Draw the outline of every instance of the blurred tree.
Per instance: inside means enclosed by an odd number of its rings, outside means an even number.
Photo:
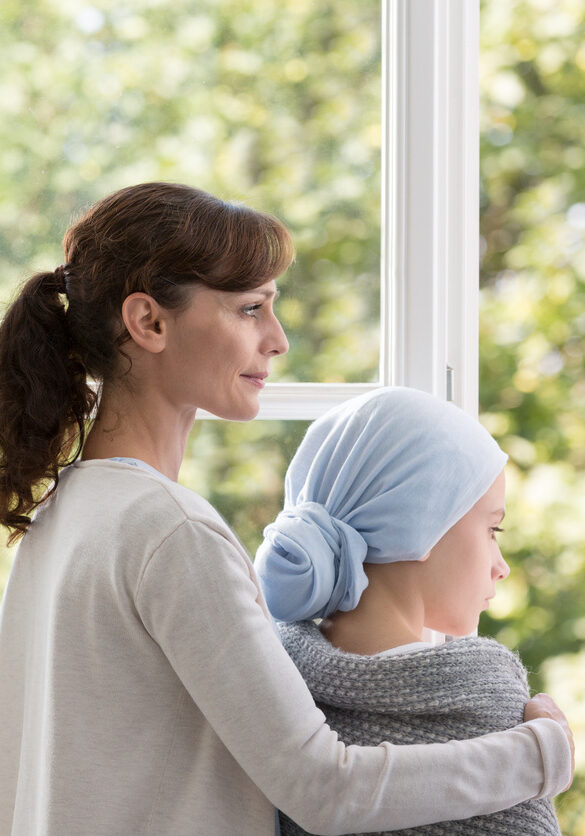
[[[281,316],[291,338],[291,354],[277,367],[281,380],[360,381],[376,379],[378,367],[379,268],[380,32],[378,2],[308,2],[179,0],[170,5],[159,0],[97,0],[91,6],[57,0],[31,3],[6,0],[0,12],[3,67],[0,76],[0,286],[5,292],[32,270],[61,263],[59,242],[74,213],[110,191],[133,182],[160,179],[188,182],[230,199],[240,199],[277,214],[292,228],[298,248],[298,262],[282,283]]]
[[[486,0],[482,3],[481,104],[482,124],[481,170],[482,296],[480,357],[481,405],[484,421],[510,455],[508,516],[510,532],[503,536],[502,548],[513,569],[480,628],[519,650],[531,670],[533,687],[550,691],[567,712],[578,737],[578,777],[573,790],[559,802],[563,833],[569,836],[585,835],[585,706],[582,699],[585,674],[585,384],[583,362],[585,355],[585,164],[585,10],[582,3],[565,0]]]

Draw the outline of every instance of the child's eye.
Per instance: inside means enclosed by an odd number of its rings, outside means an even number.
[[[491,527],[490,529],[493,539],[496,539],[495,535],[499,533],[503,533],[504,531],[505,530],[499,527]]]

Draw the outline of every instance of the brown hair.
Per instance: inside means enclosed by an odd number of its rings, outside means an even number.
[[[231,292],[253,289],[285,272],[295,255],[289,232],[277,219],[239,204],[227,203],[203,191],[183,185],[166,183],[149,183],[124,188],[100,201],[64,234],[63,245],[67,263],[53,272],[38,273],[26,282],[0,325],[0,523],[11,529],[10,541],[16,540],[30,525],[29,513],[58,485],[59,469],[75,460],[83,447],[87,422],[98,397],[87,379],[108,383],[116,375],[127,334],[121,316],[122,303],[129,294],[139,291],[147,293],[165,308],[180,310],[189,302],[188,288],[198,284]]]

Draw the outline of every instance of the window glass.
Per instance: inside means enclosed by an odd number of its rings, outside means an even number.
[[[283,280],[279,313],[290,337],[291,351],[273,380],[366,382],[377,379],[379,360],[380,0],[313,2],[306,0],[173,0],[97,0],[92,4],[55,0],[31,4],[5,0],[0,11],[0,40],[3,58],[0,77],[0,296],[6,300],[14,284],[38,269],[51,269],[63,261],[59,240],[78,210],[118,187],[146,180],[168,180],[190,183],[229,199],[239,199],[278,215],[292,228],[298,251],[297,263]]]

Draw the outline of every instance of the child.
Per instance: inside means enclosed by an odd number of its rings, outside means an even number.
[[[504,453],[480,424],[458,408],[415,390],[393,388],[377,390],[335,408],[311,425],[289,468],[286,479],[284,510],[267,529],[255,563],[271,613],[280,621],[283,642],[333,729],[344,743],[376,745],[385,739],[398,744],[431,743],[477,736],[519,725],[529,696],[525,671],[516,655],[492,640],[470,637],[434,646],[422,640],[424,627],[459,637],[472,633],[495,592],[495,584],[510,573],[495,538],[505,513]],[[453,834],[457,833],[560,834],[551,800],[528,801],[510,809],[457,822],[428,825],[403,833]],[[306,832],[281,813],[282,836]]]

